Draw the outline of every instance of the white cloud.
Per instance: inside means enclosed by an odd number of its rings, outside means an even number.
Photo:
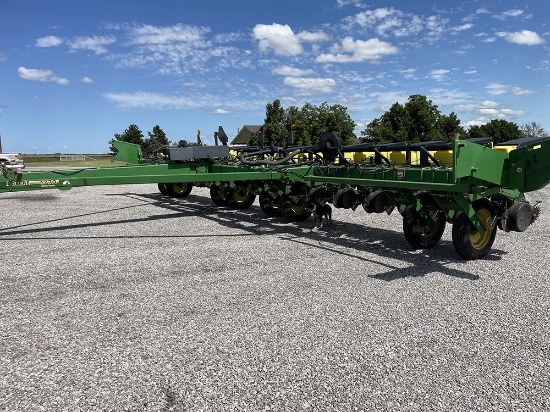
[[[394,31],[393,34],[398,37],[408,36],[416,34],[422,31],[424,24],[420,16],[413,15],[409,21],[403,23],[402,27]]]
[[[212,113],[219,114],[230,114],[231,112],[227,110],[221,109],[217,109]]]
[[[493,15],[493,17],[500,20],[504,20],[509,17],[518,17],[522,15],[523,14],[523,10],[515,9],[511,9],[497,15]]]
[[[337,0],[338,8],[341,8],[348,5],[353,5],[357,7],[363,7],[362,2],[361,0]]]
[[[115,42],[116,38],[112,36],[90,36],[88,37],[77,37],[72,40],[68,42],[69,47],[74,50],[89,50],[93,51],[97,54],[102,54],[108,52],[106,46]]]
[[[315,61],[322,63],[343,63],[368,61],[375,63],[385,56],[398,53],[399,49],[388,42],[381,41],[377,38],[366,40],[355,40],[351,37],[346,37],[340,45],[335,45],[331,48],[332,53],[320,54]]]
[[[183,83],[184,88],[185,87],[195,89],[205,89],[210,87],[210,85],[208,83],[204,82],[187,82]]]
[[[131,27],[130,32],[131,39],[132,44],[140,45],[144,45],[180,43],[193,43],[203,40],[205,34],[210,32],[211,28],[185,25],[180,23],[172,26],[160,26],[144,25]]]
[[[405,104],[410,96],[410,93],[403,91],[393,91],[389,92],[379,92],[371,93],[371,97],[376,98],[379,106],[374,109],[379,112],[386,112],[395,103]]]
[[[81,79],[82,84],[83,83],[85,83],[90,84],[94,82],[93,79],[87,76],[86,76]]]
[[[63,39],[59,37],[55,36],[45,36],[47,37],[38,38],[36,41],[35,46],[38,47],[44,48],[45,47],[52,47],[57,46],[63,43]]]
[[[500,103],[493,101],[487,100],[477,104],[463,105],[457,106],[457,109],[461,111],[470,112],[479,115],[479,117],[466,123],[466,126],[479,125],[487,123],[492,119],[502,119],[513,118],[527,114],[522,111],[509,109],[505,107]]]
[[[481,105],[486,108],[495,108],[500,106],[500,104],[496,102],[488,100],[486,100],[482,102]]]
[[[514,87],[510,88],[509,86],[496,83],[493,83],[486,86],[489,91],[489,94],[494,95],[500,95],[504,94],[509,93],[516,96],[529,94],[533,94],[538,93],[534,90],[528,89],[523,89],[519,87]]]
[[[498,36],[503,38],[507,41],[511,43],[522,45],[530,45],[528,46],[544,44],[545,40],[536,33],[528,30],[522,30],[522,31],[510,33],[506,32],[501,32],[497,33]]]
[[[442,18],[439,16],[429,16],[426,20],[426,27],[429,31],[428,35],[428,39],[433,42],[441,37],[446,31],[446,26],[450,19]]]
[[[444,69],[436,69],[438,70],[433,70],[427,75],[431,78],[438,81],[443,81],[446,77],[447,74],[450,73],[450,70]]]
[[[357,14],[347,19],[349,23],[353,23],[362,27],[372,27],[378,22],[388,18],[389,17],[402,16],[403,12],[400,11],[393,8],[379,8],[372,10],[367,10]]]
[[[430,90],[429,99],[435,102],[441,106],[451,106],[471,101],[471,96],[466,92],[459,90],[451,90],[439,88],[435,88]]]
[[[286,77],[284,80],[284,84],[288,86],[292,87],[298,90],[300,94],[305,95],[310,95],[324,93],[331,93],[336,85],[336,81],[331,78],[308,78]]]
[[[497,110],[493,108],[486,108],[482,107],[477,110],[477,111],[479,114],[484,115],[496,116],[498,114],[498,110]]]
[[[178,109],[192,107],[196,107],[196,104],[190,99],[184,97],[170,96],[158,93],[142,92],[136,92],[132,93],[104,93],[103,96],[107,100],[115,102],[119,107],[126,108],[138,108],[142,109],[146,108],[165,109]]]
[[[229,114],[229,108],[234,108],[240,110],[260,107],[265,104],[265,93],[260,96],[248,95],[243,99],[236,93],[205,93],[201,91],[184,95],[137,91],[138,92],[125,92],[123,93],[111,92],[102,93],[102,97],[107,101],[115,103],[119,108],[126,109],[161,110],[182,110],[195,109],[207,112],[221,114]],[[225,109],[218,108],[225,105]]]
[[[489,90],[489,94],[494,95],[500,95],[506,93],[507,86],[500,84],[496,83],[492,83],[488,85],[485,87]]]
[[[318,31],[319,32],[309,32],[303,31],[297,34],[297,36],[300,41],[307,42],[319,42],[326,41],[330,40],[330,38],[326,33]]]
[[[471,29],[473,26],[474,25],[470,23],[459,26],[456,26],[451,28],[451,32],[455,34],[457,34],[457,33]]]
[[[416,69],[412,68],[410,68],[408,69],[400,70],[399,72],[403,78],[410,79],[414,79],[416,75]]]
[[[538,93],[534,90],[528,89],[523,89],[519,87],[515,87],[513,88],[512,89],[512,94],[514,95],[518,95],[533,94]]]
[[[68,85],[70,80],[58,77],[51,70],[37,69],[28,69],[22,66],[19,66],[18,71],[19,77],[25,80],[33,81],[48,82],[52,82],[57,83],[63,85]]]
[[[273,25],[257,24],[253,30],[253,38],[259,41],[259,49],[263,52],[273,49],[276,54],[281,55],[289,55],[289,56],[301,54],[304,51],[299,39],[288,25],[282,25],[274,23]]]
[[[303,50],[302,42],[317,42],[329,40],[329,36],[323,32],[311,32],[303,31],[297,34],[294,33],[290,26],[274,23],[270,25],[258,24],[252,30],[253,38],[259,42],[260,51],[265,52],[272,48],[277,55],[282,55],[293,56],[301,54]]]
[[[344,19],[345,25],[347,29],[353,29],[355,25],[363,29],[372,29],[380,36],[386,36],[390,34],[399,37],[410,36],[418,33],[424,29],[424,22],[422,17],[412,14],[407,14],[400,10],[385,7],[371,10],[366,10]]]
[[[242,38],[237,34],[233,35],[229,33],[225,35],[225,41],[221,40],[218,35],[210,39],[206,35],[212,31],[209,27],[201,27],[178,24],[171,26],[131,25],[126,24],[110,26],[114,29],[126,31],[129,41],[125,44],[131,48],[128,52],[119,54],[111,54],[108,58],[116,62],[114,67],[126,67],[155,69],[158,74],[183,74],[192,69],[203,72],[231,67],[250,67],[254,60],[251,54],[238,48],[225,45],[217,46],[213,43],[227,43],[235,39]],[[210,64],[209,60],[216,58],[216,64]]]
[[[292,77],[299,77],[309,75],[314,73],[314,71],[310,69],[301,69],[288,66],[284,65],[286,66],[281,66],[272,70],[273,75],[274,74]]]

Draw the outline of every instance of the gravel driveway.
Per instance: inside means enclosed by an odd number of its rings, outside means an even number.
[[[540,219],[524,233],[498,233],[491,255],[480,261],[460,261],[452,246],[449,226],[437,248],[426,251],[411,251],[403,236],[401,217],[334,209],[335,227],[313,231],[313,218],[301,223],[289,223],[277,218],[265,218],[257,204],[243,211],[214,207],[205,188],[195,188],[188,198],[180,200],[161,196],[154,185],[125,185],[1,194],[0,235],[0,411],[114,410],[151,411],[209,410],[336,411],[370,410],[413,411],[491,410],[542,411],[550,410],[550,265],[550,186],[527,197],[543,201]]]

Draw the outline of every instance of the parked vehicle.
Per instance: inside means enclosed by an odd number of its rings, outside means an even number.
[[[21,169],[25,167],[23,159],[21,154],[17,153],[0,153],[0,164],[3,164],[5,168],[12,169]]]

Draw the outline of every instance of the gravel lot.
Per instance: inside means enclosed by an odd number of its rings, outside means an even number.
[[[0,194],[0,254],[3,267],[0,276],[0,410],[19,411],[134,410],[138,411],[265,410],[345,411],[360,410],[483,410],[546,411],[550,409],[550,274],[549,265],[550,187],[529,195],[530,199],[544,201],[540,219],[524,233],[498,233],[492,253],[482,261],[460,261],[452,246],[449,226],[439,246],[429,251],[412,251],[404,239],[399,215],[377,215],[334,209],[335,227],[312,232],[313,220],[291,224],[277,218],[266,219],[256,204],[244,212],[214,207],[205,188],[196,188],[186,200],[162,197],[154,185],[75,188],[66,192],[57,190]]]

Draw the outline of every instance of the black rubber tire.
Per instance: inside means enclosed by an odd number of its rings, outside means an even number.
[[[271,217],[278,217],[282,216],[280,196],[272,197],[269,193],[263,192],[259,194],[259,202],[260,208],[266,216]]]
[[[158,188],[161,194],[166,195],[164,196],[169,196],[168,189],[167,191],[166,184],[162,183],[158,183]]]
[[[217,185],[213,184],[210,187],[210,196],[212,201],[218,206],[222,207],[227,206],[227,202],[225,199],[225,194],[221,187]]]
[[[496,236],[496,227],[491,229],[486,223],[486,232],[482,237],[471,223],[466,214],[460,212],[455,215],[453,221],[452,238],[454,247],[457,253],[463,258],[469,260],[473,260],[482,258],[488,254],[492,247]],[[494,219],[496,213],[493,204],[487,199],[480,199],[472,203],[472,206],[482,221],[485,222],[490,218]]]
[[[234,188],[227,186],[224,191],[225,200],[228,206],[233,208],[240,209],[246,209],[250,208],[256,199],[256,195],[252,192],[252,188],[249,184],[245,183],[237,183],[237,186]]]
[[[405,238],[410,245],[416,249],[430,249],[437,245],[441,238],[444,232],[446,224],[446,218],[444,213],[438,209],[440,209],[438,205],[428,193],[424,192],[418,195],[419,200],[422,204],[427,212],[438,212],[433,225],[426,225],[417,212],[413,207],[409,206],[403,214],[403,230]]]
[[[184,198],[188,196],[191,192],[193,187],[193,183],[166,183],[165,186],[168,195],[172,197],[179,198]]]
[[[295,222],[299,222],[307,220],[311,216],[313,209],[313,205],[307,200],[307,196],[304,195],[300,196],[298,201],[293,200],[293,197],[286,195],[281,195],[281,206],[280,208],[283,215],[287,219]]]

